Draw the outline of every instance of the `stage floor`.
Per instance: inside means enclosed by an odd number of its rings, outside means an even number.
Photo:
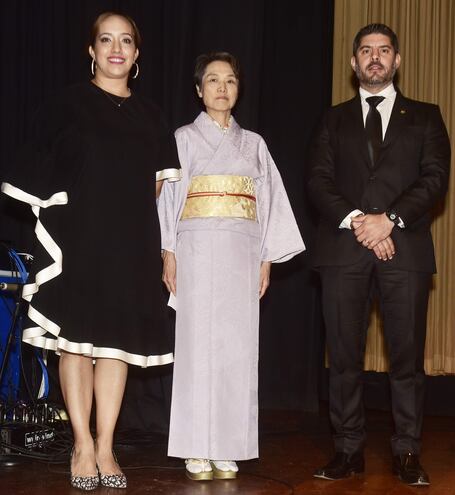
[[[158,436],[147,438],[122,431],[118,436],[117,454],[128,478],[128,488],[124,490],[98,488],[95,493],[121,493],[130,495],[151,494],[194,495],[283,495],[287,494],[304,495],[401,495],[417,493],[428,495],[455,495],[455,417],[426,417],[424,423],[423,449],[421,460],[430,477],[431,486],[427,488],[412,488],[402,484],[392,475],[389,442],[392,427],[390,413],[367,411],[368,444],[366,451],[366,472],[363,477],[331,482],[312,479],[314,469],[324,464],[332,454],[326,410],[314,415],[294,412],[263,411],[261,415],[260,460],[239,463],[240,471],[238,480],[226,481],[195,482],[186,479],[182,460],[166,458],[166,438]],[[0,468],[0,493],[7,495],[61,495],[82,493],[71,488],[68,481],[69,473],[68,464],[52,465],[24,459],[18,465]]]

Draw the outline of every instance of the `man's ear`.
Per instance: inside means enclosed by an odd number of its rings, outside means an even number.
[[[356,62],[356,58],[357,57],[353,56],[351,58],[351,66],[353,71],[355,72]]]
[[[400,53],[397,53],[395,56],[395,66],[397,70],[400,66],[401,62],[401,58]]]

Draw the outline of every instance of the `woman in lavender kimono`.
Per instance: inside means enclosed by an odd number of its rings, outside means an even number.
[[[193,123],[176,130],[176,137],[182,170],[182,180],[177,183],[166,182],[161,192],[158,207],[160,216],[164,265],[163,277],[176,309],[176,340],[172,403],[168,455],[186,459],[186,473],[192,479],[235,478],[238,470],[235,460],[247,460],[258,456],[257,418],[259,300],[268,288],[271,263],[286,261],[305,249],[279,173],[260,135],[240,128],[230,113],[237,100],[239,85],[239,68],[237,60],[230,54],[222,52],[198,56],[195,72],[196,89],[206,108]]]

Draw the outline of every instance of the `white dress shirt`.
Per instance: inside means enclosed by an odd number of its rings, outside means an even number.
[[[390,119],[393,107],[396,97],[396,91],[392,82],[391,84],[378,93],[377,94],[373,94],[360,87],[359,91],[361,102],[364,125],[365,126],[367,116],[370,106],[366,100],[366,98],[373,96],[383,96],[384,100],[379,103],[376,107],[381,116],[383,138],[384,139]]]

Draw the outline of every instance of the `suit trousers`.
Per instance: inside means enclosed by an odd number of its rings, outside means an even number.
[[[330,369],[329,402],[330,416],[334,432],[335,451],[350,454],[363,450],[365,443],[364,412],[362,394],[362,378],[367,330],[372,300],[377,296],[379,300],[385,337],[389,358],[389,374],[395,432],[391,440],[393,454],[419,453],[423,410],[425,380],[424,365],[424,352],[426,333],[426,320],[429,290],[431,281],[431,273],[395,269],[390,262],[378,260],[373,252],[366,250],[360,261],[352,265],[320,267],[323,296],[323,307]]]

